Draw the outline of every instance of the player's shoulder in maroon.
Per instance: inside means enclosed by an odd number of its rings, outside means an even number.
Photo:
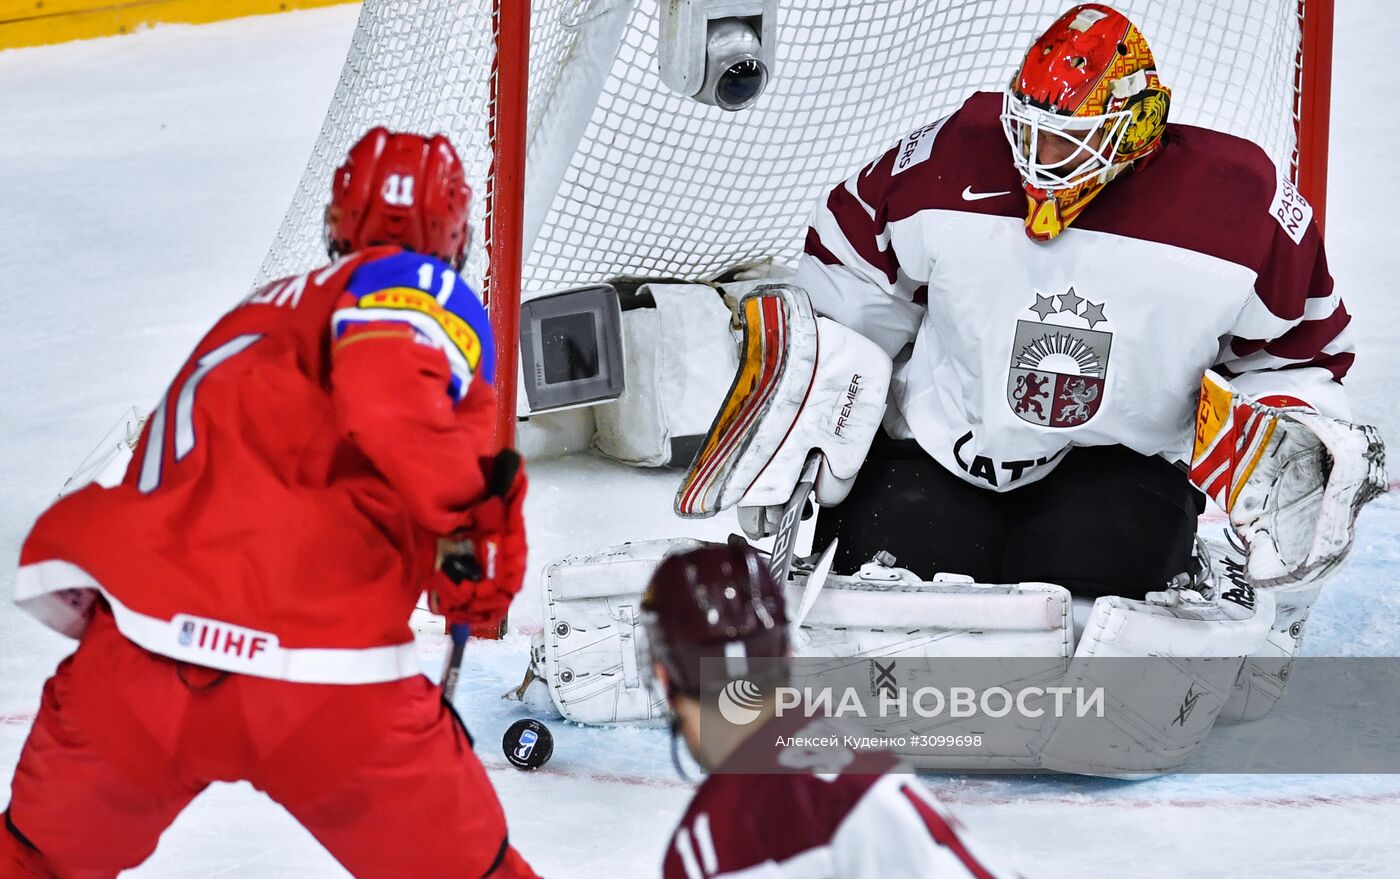
[[[698,790],[668,848],[666,862],[713,861],[721,873],[744,870],[770,861],[780,863],[829,846],[839,827],[882,776],[848,774],[821,776],[804,771],[778,774],[716,774],[708,777]],[[667,877],[688,875],[668,872]]]
[[[1209,129],[1171,122],[1160,154],[1113,181],[1075,223],[1075,228],[1153,241],[1214,256],[1257,270],[1264,266],[1282,234],[1300,246],[1317,234],[1311,223],[1311,208],[1277,170],[1263,149],[1246,139]],[[1001,123],[1002,94],[978,91],[949,116],[909,133],[892,149],[864,169],[859,181],[860,196],[885,224],[931,209],[1023,219],[1026,200]]]
[[[1264,150],[1253,141],[1220,131],[1191,125],[1172,123],[1167,126],[1166,144],[1162,152],[1162,162],[1168,170],[1181,176],[1175,187],[1184,190],[1211,207],[1235,206],[1239,210],[1267,213],[1279,180],[1279,172]],[[1152,168],[1150,163],[1143,173]]]
[[[1257,270],[1265,265],[1281,233],[1300,245],[1310,230],[1311,208],[1301,220],[1290,211],[1285,215],[1274,209],[1285,203],[1306,205],[1259,146],[1235,135],[1196,126],[1170,123],[1161,152],[1150,161],[1115,180],[1075,224],[1079,228],[1153,241],[1205,254]]]
[[[822,720],[772,719],[753,735],[713,774],[700,785],[667,851],[666,864],[682,864],[694,858],[701,864],[713,858],[719,872],[738,871],[771,861],[780,863],[829,846],[840,827],[872,789],[887,773],[903,770],[903,765],[887,752],[846,748],[841,732]],[[668,872],[667,877],[688,875]]]
[[[1024,212],[1024,196],[1000,122],[1001,94],[990,92],[977,92],[968,97],[954,113],[907,134],[900,143],[868,168],[870,203],[879,205],[887,222],[905,219],[924,210],[937,209],[1015,217]],[[867,191],[862,180],[862,195]]]

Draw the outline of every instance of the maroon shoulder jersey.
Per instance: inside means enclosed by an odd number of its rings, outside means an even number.
[[[728,877],[867,879],[1017,879],[1021,874],[991,864],[984,849],[971,843],[960,825],[916,777],[887,752],[855,751],[845,746],[843,734],[826,721],[815,719],[773,719],[751,735],[728,760],[701,784],[669,844],[663,860],[663,879],[722,879]],[[759,771],[767,763],[775,772]]]

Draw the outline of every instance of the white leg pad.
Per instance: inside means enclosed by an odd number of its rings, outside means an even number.
[[[1273,624],[1262,647],[1246,659],[1228,700],[1221,712],[1220,719],[1230,721],[1250,721],[1265,717],[1283,696],[1303,639],[1304,627],[1310,611],[1324,584],[1322,580],[1295,587],[1269,590],[1276,607]]]
[[[966,578],[942,577],[927,583],[906,570],[870,564],[855,576],[830,576],[794,638],[797,656],[832,657],[834,661],[809,671],[815,676],[810,684],[794,679],[793,685],[867,690],[874,681],[912,693],[929,688],[945,691],[972,681],[1013,691],[1056,685],[1065,673],[1072,650],[1071,599],[1064,587],[1041,583],[979,585]],[[1035,767],[1027,745],[1036,732],[1038,721],[1016,724],[1009,718],[990,726],[984,717],[952,717],[950,711],[931,718],[909,711],[902,717],[843,720],[881,737],[903,737],[915,744],[918,736],[979,736],[980,746],[935,754],[918,744],[896,749],[914,766],[931,769],[999,769]],[[789,587],[788,608],[800,607],[806,579],[799,575]],[[1004,660],[999,670],[988,667],[996,659]],[[900,657],[897,667],[881,659]],[[925,665],[911,659],[937,660]]]
[[[1062,686],[1104,690],[1105,719],[1066,716],[1047,728],[1034,746],[1043,768],[1085,774],[1110,775],[1151,775],[1169,771],[1186,763],[1196,754],[1228,699],[1245,657],[1261,649],[1275,615],[1273,597],[1262,591],[1249,603],[1207,599],[1190,590],[1148,594],[1146,602],[1107,596],[1096,601]]]
[[[879,722],[879,733],[937,735],[984,734],[984,746],[972,752],[938,756],[912,747],[906,756],[919,767],[948,769],[1041,768],[1100,775],[1150,775],[1172,770],[1194,756],[1231,694],[1245,657],[1263,652],[1277,616],[1273,596],[1261,591],[1249,602],[1204,599],[1192,592],[1153,593],[1146,601],[1102,597],[1092,606],[1076,650],[1068,591],[1053,584],[982,585],[943,576],[928,583],[901,569],[871,565],[855,576],[828,576],[794,638],[798,655],[843,659],[821,670],[823,686],[838,685],[845,675],[868,686],[874,660],[890,657],[940,659],[928,669],[902,662],[899,685],[912,691],[922,686],[945,686],[957,672],[946,660],[961,658],[1008,658],[1006,688],[1055,685],[1104,689],[1107,723],[1094,717],[1086,724],[1069,716],[1048,727],[1002,723],[989,728],[984,719],[922,718]],[[582,724],[664,723],[665,703],[652,682],[643,629],[638,621],[641,593],[665,555],[700,545],[696,540],[645,541],[563,559],[546,568],[543,594],[546,624],[533,653],[534,666],[563,717]],[[789,585],[788,606],[796,610],[805,598],[806,576],[800,570]],[[1154,662],[1084,662],[1118,657]],[[1115,669],[1134,676],[1128,682],[1114,677]],[[1170,657],[1215,658],[1171,663]],[[1024,662],[1043,657],[1044,665]]]
[[[699,540],[675,539],[626,544],[596,553],[569,556],[546,567],[542,592],[544,629],[532,657],[535,672],[545,681],[554,704],[565,719],[586,724],[637,722],[664,723],[667,715],[663,695],[653,687],[643,626],[639,622],[641,596],[651,576],[666,555],[702,545]]]
[[[887,657],[1069,657],[1072,647],[1069,593],[1060,586],[1041,583],[986,585],[954,580],[921,581],[904,569],[867,565],[859,575],[829,577],[801,626],[802,637],[794,638],[796,655],[846,657],[876,656]],[[802,601],[806,577],[799,575],[788,586],[787,607],[796,609]]]

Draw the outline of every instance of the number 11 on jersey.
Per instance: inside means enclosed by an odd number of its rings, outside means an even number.
[[[212,350],[198,360],[196,368],[178,389],[173,383],[150,418],[149,432],[138,484],[139,491],[148,494],[160,487],[162,473],[162,461],[166,438],[167,416],[170,400],[175,399],[175,413],[173,430],[174,458],[177,463],[193,451],[196,441],[193,419],[195,396],[199,385],[214,368],[247,349],[261,338],[261,334],[244,334],[236,337]]]

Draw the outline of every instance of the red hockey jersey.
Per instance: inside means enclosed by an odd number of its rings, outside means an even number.
[[[720,879],[746,877],[770,879],[1016,879],[1020,874],[993,865],[921,782],[887,752],[853,751],[843,746],[844,734],[825,720],[778,718],[758,729],[701,785],[670,842],[663,860],[663,879]],[[756,771],[771,763],[774,773]]]
[[[215,668],[292,681],[367,684],[421,673],[407,619],[434,572],[436,538],[464,524],[464,512],[485,493],[481,459],[491,451],[494,351],[485,312],[476,294],[444,262],[396,248],[377,248],[348,256],[316,271],[274,282],[250,295],[199,342],[150,417],[120,486],[88,486],[59,500],[41,516],[23,546],[15,600],[49,626],[77,638],[96,594],[104,595],[124,636],[153,652]]]

